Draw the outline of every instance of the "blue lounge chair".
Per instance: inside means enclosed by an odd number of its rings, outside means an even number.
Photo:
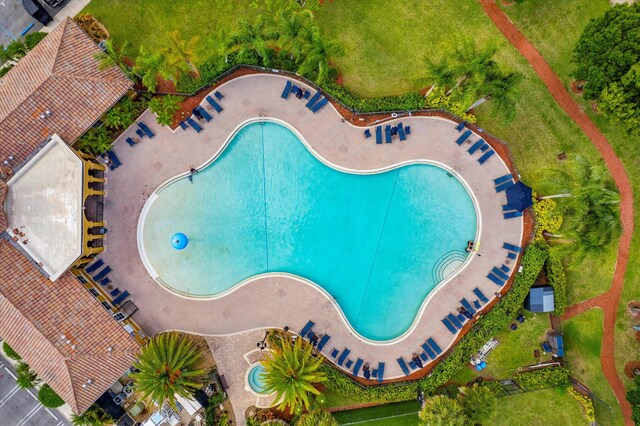
[[[102,286],[110,285],[111,281],[109,277],[106,277],[101,280],[100,280],[99,284]]]
[[[206,96],[206,100],[217,113],[221,113],[223,110],[223,108],[210,96]]]
[[[198,133],[199,133],[203,130],[202,128],[193,118],[189,117],[186,120],[189,125]]]
[[[128,137],[125,139],[126,143],[128,143],[131,147],[135,147],[134,146],[137,142],[132,139],[133,138]]]
[[[364,370],[363,368],[363,377],[367,380],[369,380],[371,376],[371,370]]]
[[[107,155],[111,161],[110,168],[110,170],[113,170],[122,165],[122,164],[119,159],[115,153],[112,149],[110,149],[106,151]]]
[[[409,376],[411,374],[403,358],[401,357],[397,359],[397,361],[401,368],[403,372],[406,376]]]
[[[419,354],[419,355],[423,362],[427,362],[429,358],[427,354],[425,353],[427,352],[423,352]]]
[[[473,305],[478,311],[481,310],[481,305],[479,301],[477,300],[476,299],[473,303]]]
[[[551,347],[548,343],[549,342],[542,342],[541,345],[542,348],[545,353],[549,353],[552,352],[552,348]]]
[[[432,337],[427,340],[427,342],[433,349],[438,355],[442,353],[442,350]]]
[[[328,103],[328,99],[327,98],[323,98],[323,99],[316,103],[311,109],[312,112],[315,113],[323,107]]]
[[[423,349],[431,359],[435,359],[436,357],[436,355],[432,348],[426,343],[426,340],[421,346]]]
[[[456,144],[459,145],[460,145],[466,141],[472,133],[471,130],[467,130],[456,140]]]
[[[452,325],[450,321],[445,317],[441,321],[447,328],[451,333],[455,335],[457,332],[456,328]]]
[[[217,90],[214,94],[214,95],[220,102],[224,97],[224,95],[222,94],[218,91]]]
[[[189,127],[185,121],[181,121],[179,124],[181,128],[185,131],[189,128],[187,127]]]
[[[308,332],[306,336],[302,336],[300,337],[305,337],[311,342],[313,342],[314,338],[318,339],[317,338],[314,332],[312,330]]]
[[[522,212],[518,211],[514,211],[512,212],[508,212],[503,214],[504,219],[508,219],[513,218],[520,217],[522,216]]]
[[[455,129],[456,129],[456,131],[460,132],[465,126],[465,122],[462,122],[457,125]]]
[[[473,293],[477,296],[480,301],[485,304],[489,301],[486,297],[478,287],[477,287],[473,289]]]
[[[402,141],[406,140],[406,136],[404,130],[402,126],[402,123],[398,123],[397,130],[398,128],[398,133],[400,141]]]
[[[383,362],[379,362],[378,368],[377,381],[381,383],[382,382],[383,382],[384,373],[384,369],[385,363]]]
[[[335,359],[337,356],[339,352],[336,348],[333,348],[330,354],[331,357]]]
[[[318,90],[314,96],[309,99],[305,105],[307,108],[311,109],[314,105],[315,103],[319,101],[320,97],[322,96],[320,92]]]
[[[404,129],[405,135],[410,135],[411,133],[411,128],[410,126],[406,126]]]
[[[104,278],[105,277],[110,273],[112,269],[111,270],[110,266],[106,266],[105,268],[101,270],[98,274],[93,277],[94,279],[94,281],[98,282]]]
[[[506,273],[509,273],[510,272],[510,268],[507,266],[503,264],[504,265],[501,265],[500,269]]]
[[[461,324],[464,324],[468,318],[469,320],[470,318],[461,313],[456,316],[456,317]]]
[[[504,205],[502,205],[502,210],[503,212],[508,211],[514,211],[514,208],[508,204]]]
[[[467,300],[468,299],[464,298],[460,300],[461,305],[472,315],[475,315],[476,311],[475,310]]]
[[[474,154],[485,142],[483,139],[480,139],[477,141],[467,150],[470,155]]]
[[[505,182],[495,187],[495,189],[496,193],[504,191],[515,184],[514,183],[511,179],[510,181]]]
[[[382,126],[377,126],[376,129],[376,144],[382,144]]]
[[[370,129],[366,129],[364,132],[364,136],[366,140],[367,139],[371,137],[371,134]]]
[[[512,252],[520,253],[522,250],[522,248],[518,246],[505,242],[503,242],[503,246],[502,247],[507,250],[514,251]]]
[[[299,88],[296,84],[293,84],[292,87],[291,91],[294,95],[295,94],[298,92]]]
[[[155,135],[147,125],[143,122],[139,122],[137,123],[140,128],[149,138],[153,138]]]
[[[506,281],[507,280],[509,279],[509,275],[507,274],[503,271],[496,267],[493,267],[491,271],[492,273]]]
[[[97,259],[99,260],[94,261],[91,265],[85,268],[85,271],[90,274],[92,273],[99,268],[104,265],[104,261],[101,259]]]
[[[136,129],[135,132],[141,139],[145,137],[145,133],[140,129]]]
[[[316,324],[314,322],[309,320],[301,330],[299,333],[300,338],[301,337],[305,337],[310,330],[311,332],[312,327]]]
[[[352,371],[353,376],[357,377],[361,368],[363,364],[363,360],[359,358],[358,358],[355,363],[354,367]]]
[[[281,98],[286,99],[287,99],[290,93],[292,86],[292,85],[291,81],[287,80],[285,86],[281,95]]]
[[[353,363],[353,361],[351,360],[347,360],[346,365],[345,363],[345,368],[348,369],[350,369]]]
[[[310,95],[310,91],[308,90],[307,89],[303,95],[303,99],[309,99]]]
[[[487,276],[487,278],[488,278],[497,285],[501,287],[505,284],[505,282],[493,274],[491,273],[490,272]]]
[[[512,252],[510,252],[507,254],[507,258],[515,260],[517,258],[517,254]]]
[[[417,369],[418,367],[416,363],[415,363],[412,359],[409,363],[410,368],[413,370]]]
[[[498,185],[505,182],[513,179],[513,176],[510,174],[506,174],[496,179],[493,179],[495,185]]]
[[[204,119],[208,122],[212,120],[212,116],[203,108],[199,106],[198,105],[197,109]]]
[[[478,159],[479,164],[484,164],[487,160],[489,158],[496,152],[492,150],[489,150]]]
[[[320,340],[317,347],[318,351],[322,351],[322,350],[330,338],[330,336],[325,334]]]
[[[392,143],[391,127],[392,126],[388,125],[386,126],[385,127],[385,142],[388,143]]]
[[[110,294],[113,298],[114,297],[121,293],[121,290],[118,288],[117,288],[110,292]]]
[[[128,291],[126,290],[120,294],[117,298],[112,301],[112,305],[115,306],[119,305],[120,303],[126,299],[129,295]]]
[[[341,354],[337,362],[338,367],[339,366],[343,366],[342,365],[348,356],[350,352],[351,351],[347,348],[345,348]]]
[[[457,317],[450,313],[445,317],[458,329],[462,329],[462,323],[463,322],[459,321]]]

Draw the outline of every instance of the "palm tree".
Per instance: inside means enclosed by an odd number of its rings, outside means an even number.
[[[301,46],[303,37],[313,21],[313,15],[311,11],[307,9],[303,9],[297,12],[284,10],[278,10],[278,29],[277,36],[279,48],[290,53],[291,59],[298,58],[302,52]]]
[[[458,78],[456,83],[447,93],[448,96],[468,79],[475,75],[483,75],[493,62],[492,58],[498,49],[492,43],[483,49],[479,49],[473,39],[465,38],[457,40],[453,46],[449,55],[453,59],[452,63],[454,72]]]
[[[593,165],[583,157],[579,156],[568,164],[566,169],[550,169],[545,171],[544,178],[548,186],[560,189],[560,194],[541,198],[548,198],[561,197],[562,201],[558,203],[558,209],[564,218],[563,226],[567,235],[561,236],[575,244],[571,248],[572,253],[578,261],[583,259],[588,252],[601,252],[607,249],[609,244],[619,235],[620,231],[619,209],[618,205],[620,200],[618,193],[603,165]]]
[[[253,23],[245,19],[238,20],[239,29],[229,35],[227,47],[232,51],[237,52],[240,62],[246,60],[253,51],[259,56],[263,65],[268,66],[270,62],[268,42],[276,36],[266,30],[265,21],[263,15],[258,15]]]
[[[329,74],[329,58],[333,56],[339,56],[344,53],[339,44],[331,40],[327,40],[322,37],[318,26],[313,26],[307,31],[306,40],[301,49],[304,58],[299,66],[298,73],[303,75],[316,74],[315,82],[320,85],[326,82]]]
[[[322,356],[314,357],[312,353],[313,347],[301,338],[297,339],[294,345],[289,344],[289,338],[286,333],[281,340],[281,344],[272,346],[272,352],[268,353],[262,363],[265,369],[264,380],[266,393],[276,392],[275,400],[279,409],[289,408],[292,412],[301,407],[308,409],[310,403],[309,394],[317,395],[321,393],[313,386],[327,380],[326,373],[318,371],[323,361]]]
[[[296,426],[338,426],[337,420],[328,411],[322,410],[314,410],[300,416],[297,422],[296,421]]]
[[[200,73],[195,65],[198,60],[197,48],[199,36],[195,36],[188,40],[183,40],[178,30],[166,34],[169,43],[168,47],[163,50],[163,52],[166,56],[169,63],[179,69],[183,69],[187,67],[194,72],[197,78],[200,78]]]
[[[79,415],[75,414],[72,414],[71,421],[74,426],[100,426],[108,424],[113,422],[113,420],[104,410],[97,406],[93,405],[87,410],[83,413]]]
[[[424,426],[464,426],[468,424],[468,420],[464,412],[462,407],[458,401],[442,395],[437,395],[426,399],[425,404],[419,415],[419,425]]]
[[[150,93],[155,93],[157,85],[157,77],[159,76],[175,83],[176,79],[176,69],[169,64],[164,54],[160,53],[152,53],[142,46],[140,48],[140,54],[137,58],[133,70],[141,79],[142,84],[147,88]]]
[[[162,404],[166,399],[175,408],[175,396],[179,395],[188,398],[192,396],[192,392],[200,388],[207,378],[207,370],[203,368],[204,352],[189,336],[175,332],[168,332],[156,336],[146,345],[142,349],[138,360],[134,365],[140,372],[131,374],[135,388],[158,405]]]
[[[480,95],[483,96],[474,102],[467,108],[467,112],[491,100],[491,104],[495,112],[503,116],[506,121],[510,121],[514,118],[516,110],[515,107],[520,98],[520,92],[518,88],[518,84],[522,78],[521,73],[511,72],[505,73],[498,69],[497,64],[493,63],[494,65],[487,68],[484,75],[482,83],[474,93],[476,97]]]
[[[425,95],[426,99],[436,87],[452,85],[456,79],[455,70],[446,58],[444,58],[437,62],[434,61],[430,58],[426,58],[426,69],[427,75],[426,80],[431,86]]]
[[[472,424],[485,424],[495,411],[497,404],[497,398],[488,386],[480,386],[477,383],[470,387],[463,387],[459,389],[460,393],[458,398],[467,417]]]
[[[112,39],[106,39],[104,51],[95,54],[94,58],[100,62],[98,66],[101,71],[105,70],[113,66],[118,66],[126,75],[131,75],[131,71],[125,62],[125,53],[129,45],[126,40],[119,49],[116,47]]]
[[[35,386],[39,381],[37,374],[31,369],[29,365],[21,361],[16,368],[16,382],[19,387],[25,389],[31,388]]]

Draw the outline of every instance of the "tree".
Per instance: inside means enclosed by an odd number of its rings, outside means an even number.
[[[61,406],[64,404],[64,400],[46,383],[38,390],[38,399],[42,404],[44,406],[50,408],[56,408]]]
[[[331,40],[324,39],[321,35],[318,26],[312,26],[307,32],[306,39],[301,49],[303,57],[297,73],[307,76],[315,74],[315,81],[319,86],[326,82],[329,75],[329,58],[333,56],[339,56],[344,53],[339,44]]]
[[[176,332],[168,332],[156,336],[142,348],[138,361],[133,365],[140,371],[130,375],[134,381],[135,389],[160,406],[166,399],[175,408],[175,396],[179,395],[188,398],[192,397],[192,392],[200,388],[207,378],[207,370],[203,367],[204,359],[204,351],[187,335]]]
[[[339,426],[337,421],[328,411],[322,410],[314,410],[300,416],[300,417],[296,423],[296,426]]]
[[[469,420],[472,424],[485,424],[491,417],[496,410],[497,402],[497,398],[488,386],[480,386],[477,383],[470,387],[463,387],[459,389],[460,392],[458,398],[464,412]]]
[[[419,415],[419,425],[424,426],[466,426],[469,421],[466,416],[461,405],[457,400],[441,395],[436,395],[426,399],[425,404]]]
[[[196,78],[200,78],[200,73],[195,65],[198,60],[197,48],[198,44],[199,36],[195,36],[188,40],[183,40],[178,30],[168,33],[167,34],[168,46],[162,51],[166,56],[168,62],[174,67],[181,70],[190,69],[195,74]]]
[[[612,83],[617,82],[629,71],[631,67],[640,61],[640,10],[640,4],[636,3],[631,5],[617,5],[609,9],[602,17],[592,20],[584,29],[574,49],[573,59],[577,67],[574,73],[575,79],[587,81],[584,87],[584,96],[588,99],[597,99],[605,88]]]
[[[278,20],[277,18],[278,28],[277,34],[278,46],[280,49],[289,53],[292,59],[298,59],[302,53],[302,41],[305,34],[313,23],[313,15],[310,10],[304,9],[297,11],[290,11],[286,9],[282,9],[277,12]]]
[[[276,393],[275,402],[280,410],[287,408],[292,412],[301,407],[308,409],[310,404],[309,395],[317,395],[321,393],[313,386],[327,380],[326,374],[319,369],[323,361],[322,356],[313,357],[312,353],[313,347],[301,338],[296,339],[295,344],[290,345],[288,334],[281,335],[281,344],[273,345],[272,351],[266,355],[262,363],[265,369],[264,377],[265,393]]]
[[[128,47],[128,42],[125,41],[119,49],[115,44],[111,38],[105,40],[105,50],[95,54],[94,58],[100,62],[98,66],[101,71],[105,70],[113,66],[119,67],[125,74],[130,75],[131,71],[125,62],[125,53]]]
[[[4,50],[3,56],[7,62],[11,62],[15,63],[29,52],[26,44],[21,40],[13,40]]]
[[[19,387],[25,389],[31,388],[35,386],[39,381],[37,374],[31,369],[29,365],[21,361],[16,368],[16,382]]]
[[[107,131],[105,127],[89,128],[85,134],[78,139],[78,148],[83,151],[97,156],[106,151],[110,146],[113,141]]]
[[[103,120],[106,126],[112,129],[120,129],[129,127],[134,122],[137,115],[137,111],[130,97],[125,97],[107,112]]]
[[[150,93],[155,93],[157,85],[157,80],[158,76],[171,81],[176,82],[176,70],[166,59],[165,55],[162,53],[152,53],[142,46],[140,48],[140,53],[133,68],[133,71],[140,76],[142,84],[147,88]]]
[[[432,58],[428,57],[426,60],[426,64],[425,69],[427,73],[427,77],[424,79],[431,85],[425,96],[426,99],[433,91],[437,87],[445,87],[453,85],[455,83],[456,79],[455,71],[453,67],[445,57],[436,62]]]
[[[245,19],[241,19],[237,22],[239,27],[237,31],[230,33],[227,46],[232,51],[237,53],[239,62],[242,62],[251,55],[250,54],[255,52],[259,57],[263,65],[268,66],[270,63],[270,50],[268,46],[268,41],[275,39],[275,34],[267,31],[265,21],[263,15],[258,15],[253,23]]]
[[[558,210],[564,217],[564,223],[563,227],[566,231],[565,239],[572,243],[571,252],[579,263],[587,253],[605,251],[608,246],[620,234],[619,206],[619,195],[604,166],[599,164],[594,166],[581,156],[568,163],[566,169],[546,169],[543,177],[547,185],[559,190],[560,194],[540,198],[559,197]]]
[[[113,423],[113,419],[102,409],[96,405],[92,405],[90,408],[80,415],[72,414],[71,420],[74,426],[101,426]]]
[[[156,114],[158,123],[164,126],[172,124],[173,120],[173,117],[180,108],[180,104],[184,99],[183,97],[168,95],[166,96],[153,98],[149,103],[149,107],[152,112]]]
[[[600,94],[600,101],[598,105],[598,110],[604,114],[610,121],[621,124],[626,132],[631,135],[640,135],[640,62],[638,62],[621,78],[619,82],[614,82],[608,85]]]

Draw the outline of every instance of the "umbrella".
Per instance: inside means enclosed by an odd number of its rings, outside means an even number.
[[[512,187],[507,188],[506,192],[507,200],[507,205],[515,210],[522,211],[529,207],[533,204],[532,195],[532,189],[520,181],[517,181]]]

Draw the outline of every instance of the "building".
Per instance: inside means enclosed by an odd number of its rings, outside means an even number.
[[[524,308],[532,312],[553,312],[555,308],[554,301],[554,289],[550,286],[540,286],[536,287],[532,287],[524,302]]]
[[[80,136],[97,123],[101,116],[131,89],[133,82],[116,66],[100,71],[95,55],[101,51],[76,23],[67,18],[0,80],[0,335],[43,380],[50,385],[76,413],[83,413],[132,365],[146,337],[130,318],[137,308],[130,302],[120,307],[108,298],[108,294],[82,275],[82,267],[103,249],[104,227],[100,210],[104,193],[104,166],[69,146]]]

